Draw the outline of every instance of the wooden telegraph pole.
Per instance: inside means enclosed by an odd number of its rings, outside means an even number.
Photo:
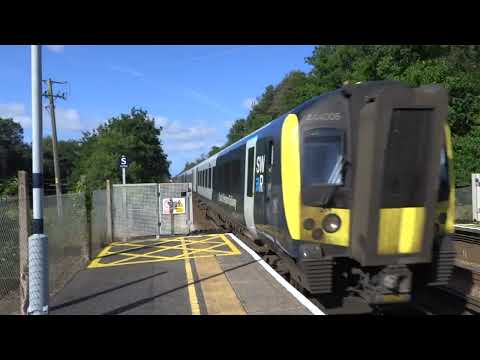
[[[56,124],[55,111],[54,98],[60,98],[65,100],[66,98],[64,93],[60,94],[53,94],[52,85],[54,83],[60,84],[64,84],[67,82],[60,82],[49,79],[45,82],[47,82],[47,91],[42,95],[49,99],[49,109],[51,118],[52,134],[52,143],[54,166],[55,181],[57,204],[57,210],[59,218],[63,215],[63,210],[61,194],[60,171],[59,166],[57,146],[57,139]]]

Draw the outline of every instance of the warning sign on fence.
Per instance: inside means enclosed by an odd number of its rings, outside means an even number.
[[[185,198],[167,198],[163,199],[163,214],[184,214],[185,212]]]

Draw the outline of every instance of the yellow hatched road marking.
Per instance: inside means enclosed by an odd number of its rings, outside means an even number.
[[[228,237],[222,234],[217,234],[213,235],[205,235],[190,237],[178,237],[161,239],[143,240],[140,242],[115,242],[101,251],[99,255],[90,263],[89,268],[93,268],[124,265],[176,260],[215,256],[228,256],[241,254],[237,247],[230,241]],[[139,254],[128,252],[143,248],[151,248],[151,251]],[[174,255],[168,255],[164,252],[173,250],[177,250],[181,253]],[[123,257],[112,261],[108,261],[108,257],[119,256]],[[227,250],[218,249],[223,246],[227,246]],[[114,248],[120,248],[123,250],[110,251]],[[109,262],[100,262],[105,259]]]

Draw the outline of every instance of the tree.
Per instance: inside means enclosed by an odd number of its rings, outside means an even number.
[[[57,145],[60,173],[60,177],[63,189],[72,189],[74,185],[71,178],[75,167],[80,158],[81,144],[79,141],[73,140],[60,140]],[[54,193],[55,177],[53,155],[52,138],[49,136],[43,139],[44,170],[45,193]]]
[[[169,167],[170,163],[163,150],[160,138],[162,127],[156,128],[154,118],[150,118],[147,112],[141,109],[132,108],[129,114],[123,114],[112,118],[92,132],[85,132],[81,141],[81,147],[78,165],[73,171],[72,179],[78,183],[81,175],[85,175],[88,183],[94,188],[103,187],[105,179],[110,179],[115,182],[120,182],[121,174],[118,164],[120,156],[125,153],[129,160],[129,167],[127,171],[127,182],[161,182],[166,181],[170,178]]]
[[[339,87],[343,81],[348,80],[353,82],[372,80],[400,80],[414,86],[437,84],[444,86],[450,93],[448,120],[454,139],[455,172],[457,185],[470,183],[470,172],[480,170],[480,157],[472,158],[468,155],[469,150],[474,153],[475,136],[480,119],[480,70],[478,64],[480,57],[480,47],[471,45],[345,45],[337,46],[332,45],[317,47],[312,55],[306,60],[313,68],[310,74],[318,90],[323,92]]]
[[[8,119],[0,118],[0,192],[4,192],[7,187],[10,189],[12,188],[11,184],[12,184],[19,170],[30,170],[30,152],[29,146],[23,143],[23,127],[9,118]]]
[[[245,119],[237,119],[231,127],[227,135],[227,145],[233,144],[234,143],[248,134],[247,129],[247,123]]]
[[[221,151],[224,147],[214,146],[212,146],[212,147],[208,154],[209,157],[212,156],[217,153]]]

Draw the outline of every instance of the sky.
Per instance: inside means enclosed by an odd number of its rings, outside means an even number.
[[[42,47],[42,79],[50,78],[57,81],[68,81],[68,85],[54,85],[54,92],[67,92],[67,100],[56,99],[57,135],[60,140],[79,139],[84,131],[92,130],[111,117],[130,112],[131,107],[140,107],[154,117],[157,125],[163,127],[160,139],[171,163],[170,171],[173,176],[181,171],[187,161],[191,161],[208,152],[213,145],[224,145],[230,125],[237,119],[247,115],[253,101],[260,96],[268,85],[275,85],[291,70],[309,71],[311,67],[305,63],[305,58],[312,54],[314,46],[298,45],[281,46],[277,45],[229,45],[125,46],[95,45],[91,46],[47,45]],[[31,143],[31,115],[30,46],[0,46],[0,117],[9,117],[20,123],[24,129],[25,141]],[[51,134],[49,113],[43,112],[44,136]],[[48,105],[45,98],[42,105]]]

